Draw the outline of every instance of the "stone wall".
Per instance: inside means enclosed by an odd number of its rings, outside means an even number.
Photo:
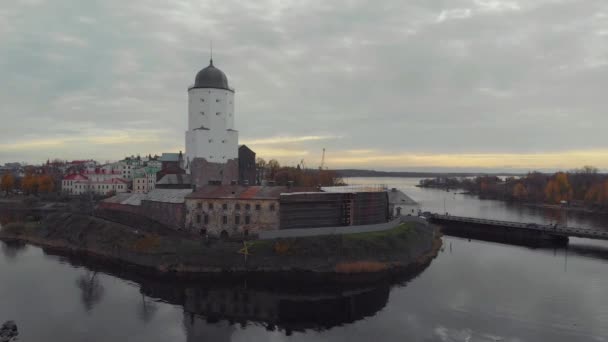
[[[209,181],[219,181],[223,184],[231,184],[232,181],[239,181],[239,170],[238,159],[231,159],[226,161],[226,163],[218,163],[210,162],[202,158],[195,158],[191,163],[190,167],[191,179],[192,184],[196,186],[196,188],[209,184]]]
[[[260,232],[257,238],[264,240],[268,239],[285,238],[304,237],[330,235],[338,235],[368,232],[385,231],[394,228],[401,223],[401,219],[399,218],[392,221],[378,224],[351,226],[321,227],[323,228],[312,227],[295,229],[284,229],[273,231],[268,231]]]
[[[186,212],[184,203],[174,203],[151,201],[143,200],[139,206],[116,203],[101,202],[95,210],[95,216],[133,227],[145,229],[146,226],[169,228],[176,230],[184,228]]]
[[[177,229],[183,229],[185,226],[185,222],[186,212],[184,203],[172,203],[162,202],[143,200],[141,204],[142,212],[143,215],[161,223],[170,228]]]
[[[221,199],[186,199],[186,206],[187,216],[185,225],[188,229],[200,234],[202,230],[211,236],[220,236],[224,230],[229,237],[251,235],[257,235],[260,231],[278,230],[279,222],[279,204],[278,200],[254,199],[249,200]],[[207,222],[205,222],[205,216],[207,216]],[[226,223],[224,223],[224,217],[226,217]],[[247,223],[247,217],[249,217],[249,223]],[[255,208],[259,205],[259,209]]]

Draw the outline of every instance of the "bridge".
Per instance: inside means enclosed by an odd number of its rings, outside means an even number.
[[[477,218],[437,214],[434,213],[427,216],[430,221],[441,223],[460,223],[480,225],[499,228],[512,228],[559,237],[573,237],[608,240],[608,231],[604,231],[592,229],[559,226],[538,224],[534,223],[526,223],[506,221],[493,220]]]

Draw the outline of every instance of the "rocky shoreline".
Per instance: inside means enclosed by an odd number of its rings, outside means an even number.
[[[246,242],[248,255],[243,254],[243,241],[203,241],[172,232],[147,232],[86,215],[67,213],[56,213],[49,215],[39,223],[13,223],[6,226],[0,231],[0,239],[7,241],[19,241],[37,245],[59,254],[78,255],[137,271],[141,273],[190,277],[202,274],[300,273],[326,275],[389,274],[402,271],[416,265],[429,263],[436,256],[441,245],[441,239],[437,229],[413,222],[406,223],[386,232],[364,233],[308,238],[297,238]]]

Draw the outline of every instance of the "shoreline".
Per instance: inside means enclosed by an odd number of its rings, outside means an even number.
[[[410,246],[407,250],[387,250],[379,256],[369,252],[357,257],[349,255],[342,256],[334,252],[324,253],[337,247],[354,248],[338,236],[267,240],[254,240],[247,243],[251,253],[248,257],[238,253],[239,243],[231,242],[215,242],[206,247],[202,241],[190,241],[188,247],[181,237],[154,235],[135,231],[131,228],[96,218],[70,214],[50,214],[58,219],[38,225],[31,223],[21,231],[3,228],[0,232],[0,240],[35,245],[52,254],[69,255],[124,268],[148,275],[188,278],[209,275],[298,275],[342,278],[363,275],[390,276],[408,269],[430,263],[437,255],[442,245],[441,236],[437,227],[429,227],[424,231],[412,223],[405,230],[404,239],[399,247]],[[66,226],[54,227],[66,231],[58,233],[53,229],[43,228],[42,224],[62,223],[67,215],[79,219],[66,221]],[[144,243],[157,239],[158,249],[153,252],[143,251]],[[286,244],[294,246],[293,253],[275,253],[276,247]],[[87,223],[93,230],[81,229],[71,230],[71,225]],[[346,234],[346,239],[360,239],[354,235],[364,233]],[[361,240],[356,247],[367,248],[365,240]],[[125,239],[131,247],[119,246]],[[104,234],[108,229],[117,231],[111,232],[110,237]],[[372,238],[383,239],[381,234]],[[391,230],[403,229],[401,225]],[[99,230],[99,224],[106,225]],[[100,233],[90,233],[98,229]],[[99,244],[95,239],[103,239]],[[199,249],[192,251],[192,246]],[[180,249],[191,249],[185,252]]]

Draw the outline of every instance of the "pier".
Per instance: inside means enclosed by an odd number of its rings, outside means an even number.
[[[483,226],[488,233],[493,233],[489,230],[493,229],[497,232],[503,233],[508,232],[516,232],[530,235],[536,237],[544,237],[560,239],[566,239],[570,237],[574,237],[594,239],[608,240],[608,231],[603,231],[595,229],[569,227],[556,225],[552,225],[495,220],[467,217],[447,215],[432,213],[426,217],[431,221],[436,223]],[[480,230],[475,229],[477,233]]]

